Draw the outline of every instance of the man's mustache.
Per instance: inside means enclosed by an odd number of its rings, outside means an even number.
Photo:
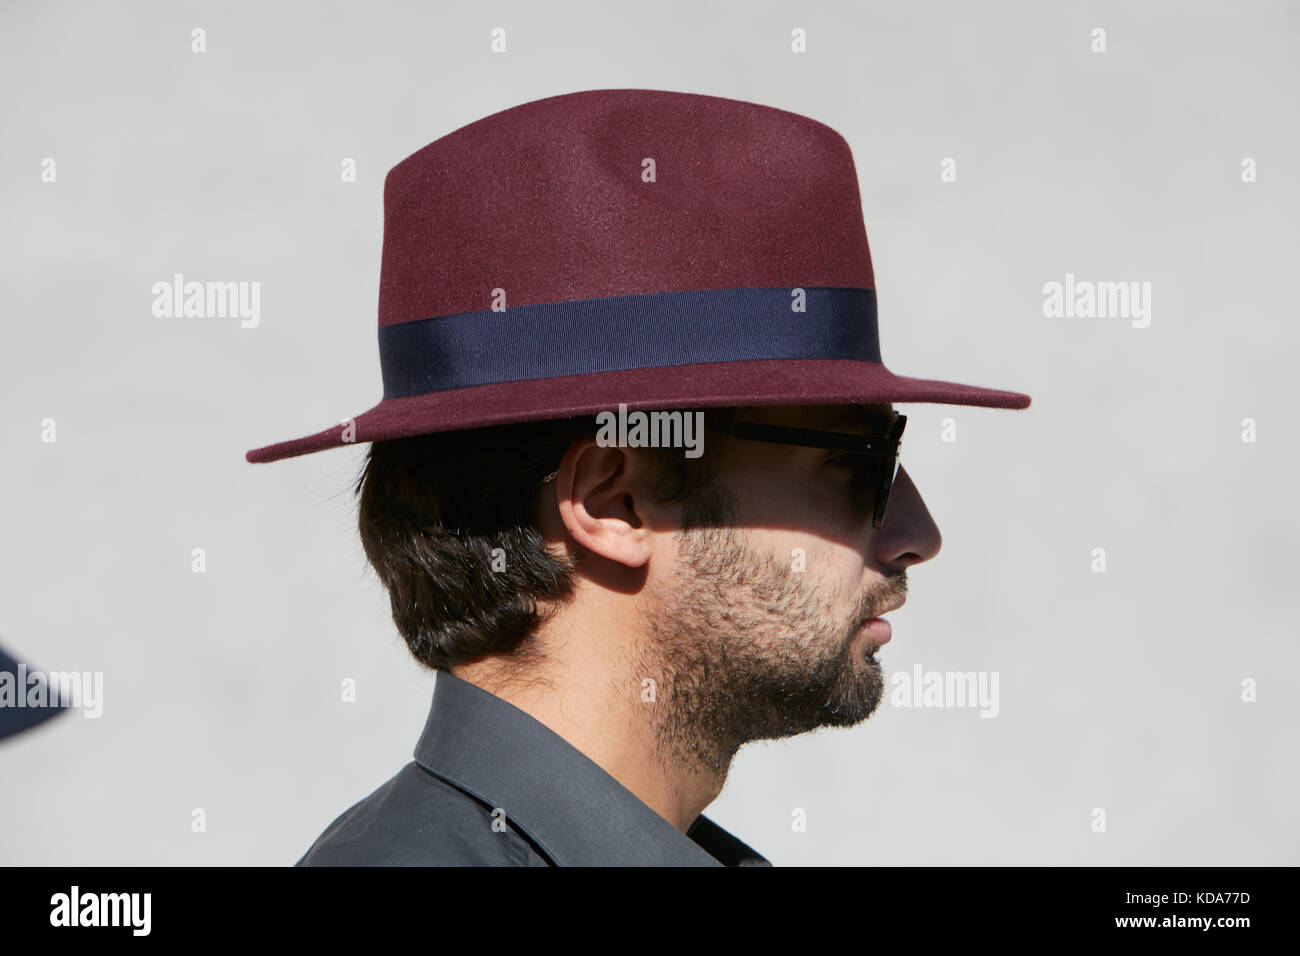
[[[907,581],[905,571],[891,576],[877,589],[867,591],[859,601],[856,615],[853,621],[854,630],[858,629],[868,621],[881,615],[886,607],[905,600],[907,592]]]

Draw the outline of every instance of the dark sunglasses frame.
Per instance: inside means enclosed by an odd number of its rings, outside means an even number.
[[[874,477],[875,497],[873,528],[882,527],[889,495],[897,471],[901,441],[907,418],[902,414],[894,412],[885,435],[865,435],[805,429],[751,422],[726,422],[710,423],[709,427],[737,438],[840,451],[848,455],[861,457],[877,465]]]

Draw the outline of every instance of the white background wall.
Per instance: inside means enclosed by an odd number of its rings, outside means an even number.
[[[1300,6],[1284,3],[1003,4],[695,3],[636,4],[139,3],[126,8],[11,1],[0,12],[2,334],[0,348],[0,644],[36,668],[104,672],[103,717],[68,714],[0,744],[0,863],[288,865],[334,817],[410,759],[434,680],[410,661],[357,541],[350,492],[363,447],[250,466],[246,449],[306,434],[371,407],[381,395],[375,331],[384,173],[419,147],[481,116],[543,96],[594,88],[645,87],[729,96],[808,114],[842,131],[854,149],[879,288],[884,359],[895,372],[1028,392],[1027,412],[899,404],[910,417],[904,461],[944,533],[944,552],[909,575],[911,590],[883,659],[888,670],[997,670],[1001,714],[885,707],[863,726],[745,748],[710,815],[779,864],[1294,864],[1300,861],[1297,783],[1296,507],[1297,185]],[[154,318],[151,285],[174,275],[261,282],[261,321]],[[1043,285],[1065,277],[1152,282],[1151,321],[1044,318]],[[489,53],[489,30],[507,28],[508,54]],[[808,30],[808,53],[789,52],[791,28]],[[357,159],[359,182],[339,182],[342,158]],[[343,678],[359,682],[356,704],[338,701]],[[1092,28],[1107,29],[1107,53],[1090,52]],[[958,160],[958,182],[939,181],[944,157]],[[207,53],[189,51],[193,27],[207,30]],[[57,160],[57,184],[40,182],[43,158]],[[190,571],[193,547],[206,548],[207,573]],[[1240,181],[1244,157],[1258,161],[1258,182]],[[807,832],[791,832],[792,808],[807,810]],[[1258,702],[1240,701],[1244,678],[1258,681]],[[57,420],[57,443],[40,441],[44,418]],[[191,832],[192,808],[206,810],[207,832]],[[1241,441],[1244,418],[1257,421],[1258,442]],[[1091,832],[1095,807],[1107,811],[1107,832]],[[1107,551],[1107,573],[1089,568],[1097,547]],[[959,440],[939,440],[950,416]]]

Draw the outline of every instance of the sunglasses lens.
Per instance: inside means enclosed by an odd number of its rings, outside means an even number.
[[[882,462],[878,466],[873,527],[878,529],[882,526],[890,492],[892,487],[897,468],[897,459],[891,462]]]

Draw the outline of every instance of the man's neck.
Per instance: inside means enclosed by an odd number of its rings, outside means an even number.
[[[513,672],[499,660],[481,659],[451,668],[454,675],[511,703],[562,737],[683,833],[716,797],[725,783],[725,771],[719,773],[683,762],[679,756],[664,753],[656,741],[656,727],[662,719],[655,710],[669,705],[653,681],[631,673],[612,656],[603,662],[586,656],[580,668],[564,668],[551,661],[536,670]]]

